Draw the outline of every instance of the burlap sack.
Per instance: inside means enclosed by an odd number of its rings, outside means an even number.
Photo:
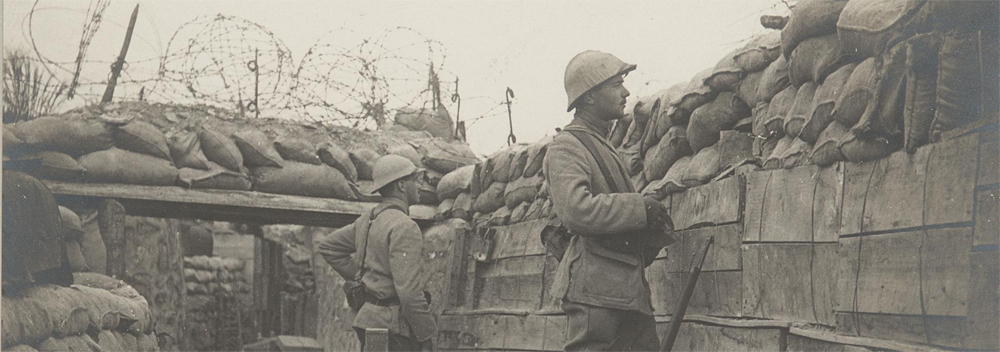
[[[663,178],[649,184],[642,189],[642,194],[654,197],[654,199],[661,200],[665,199],[668,195],[681,192],[687,188],[683,182],[683,178],[691,161],[692,156],[686,156],[677,160],[667,172]]]
[[[398,155],[403,157],[409,160],[418,167],[423,168],[424,166],[423,161],[423,157],[413,146],[408,143],[404,143],[391,146],[387,147],[387,154],[394,155]]]
[[[873,57],[887,49],[891,44],[911,36],[917,28],[924,27],[930,23],[926,13],[922,16],[918,16],[926,1],[894,0],[854,0],[848,1],[841,14],[837,23],[837,32],[844,45],[845,49],[862,57]]]
[[[874,86],[875,92],[873,97],[861,118],[852,129],[852,133],[858,135],[859,138],[868,140],[876,138],[887,137],[894,138],[901,134],[905,93],[906,53],[906,46],[904,42],[892,47],[875,61],[877,72],[877,78]]]
[[[273,142],[262,132],[251,129],[236,132],[232,135],[233,141],[242,155],[243,159],[243,164],[248,167],[258,167],[262,166],[273,167],[281,167],[282,162],[282,158],[274,148]],[[238,171],[234,168],[233,171]]]
[[[613,148],[619,148],[624,143],[627,132],[632,123],[633,119],[631,112],[627,112],[625,116],[615,121],[612,127],[612,129],[609,135],[609,141]]]
[[[132,121],[125,125],[118,128],[116,136],[116,146],[121,149],[144,154],[172,161],[171,157],[171,153],[164,135],[156,127],[149,123],[141,121]]]
[[[770,102],[776,95],[790,86],[789,68],[788,63],[784,57],[779,57],[764,70],[757,88],[757,95],[760,101]]]
[[[350,151],[349,156],[357,171],[359,180],[372,180],[372,169],[375,163],[381,156],[381,154],[372,149],[364,148],[358,148]]]
[[[760,82],[764,75],[764,71],[758,71],[747,74],[738,84],[735,91],[738,98],[751,107],[755,107],[759,103],[763,101],[758,93],[758,89]]]
[[[814,98],[817,86],[814,82],[807,82],[798,88],[795,99],[785,119],[785,124],[783,128],[786,135],[794,137],[798,137],[806,121],[810,116],[813,99]]]
[[[81,220],[83,231],[84,231],[80,241],[81,250],[91,270],[96,273],[106,273],[107,255],[106,247],[100,232],[100,228],[97,211],[85,214],[81,214]]]
[[[781,32],[776,30],[769,30],[764,33],[759,35],[754,38],[734,55],[734,60],[737,66],[746,72],[757,72],[763,70],[781,55]]]
[[[810,143],[816,143],[820,134],[833,119],[832,113],[837,99],[848,79],[856,64],[848,64],[843,66],[833,73],[829,75],[823,83],[817,87],[811,107],[811,112],[798,137],[803,140]]]
[[[451,217],[456,218],[463,219],[467,221],[471,221],[474,212],[473,207],[475,200],[469,193],[460,193],[455,199],[455,201],[451,211]]]
[[[810,155],[810,159],[813,164],[825,167],[840,161],[846,160],[846,158],[841,152],[839,146],[839,142],[848,132],[848,128],[835,121],[828,125],[820,135]]]
[[[357,169],[348,152],[343,149],[331,141],[326,141],[328,142],[321,143],[318,147],[317,153],[323,163],[340,171],[352,182],[357,182],[359,177]]]
[[[174,136],[171,140],[169,144],[172,159],[178,168],[191,168],[205,170],[209,169],[209,162],[202,150],[200,139],[196,133],[188,132],[183,132]]]
[[[534,200],[544,180],[544,178],[540,175],[527,178],[521,178],[507,184],[504,194],[504,203],[508,208],[512,209],[524,202],[529,202]]]
[[[37,150],[44,150],[61,152],[75,157],[93,152],[111,148],[114,144],[111,131],[105,124],[98,122],[78,120],[73,120],[57,116],[44,116],[28,121],[23,121],[14,125],[12,133],[17,137],[27,146]]]
[[[216,163],[233,171],[239,171],[240,167],[244,164],[243,155],[241,151],[233,141],[225,136],[215,131],[203,127],[198,133],[199,138],[203,153],[208,160]]]
[[[19,160],[40,159],[40,164],[37,169],[28,170],[32,175],[42,179],[46,179],[66,181],[80,181],[86,172],[86,169],[69,155],[63,153],[51,151],[36,151],[21,154],[18,158]]]
[[[527,163],[524,169],[523,177],[530,177],[542,172],[543,161],[547,153],[547,147],[554,137],[548,136],[528,147],[527,154]]]
[[[490,215],[488,222],[490,226],[503,226],[508,224],[510,220],[511,214],[511,209],[504,207],[500,207]]]
[[[875,86],[876,71],[874,58],[870,58],[861,62],[855,67],[843,88],[842,93],[838,96],[833,113],[833,118],[845,126],[854,126],[861,118],[874,96]]]
[[[850,61],[848,53],[844,51],[836,34],[830,34],[825,36],[808,39],[802,42],[789,59],[789,67],[790,83],[798,87],[807,82],[823,83],[826,77],[837,69]]]
[[[717,98],[710,103],[698,108],[692,115],[686,133],[692,151],[696,153],[702,149],[716,143],[719,139],[719,131],[732,128],[739,120],[751,116],[751,109],[731,92],[719,93]]]
[[[475,164],[478,160],[468,143],[454,141],[449,143],[442,139],[435,138],[417,141],[417,150],[423,157],[423,163],[429,169],[446,174],[464,166]]]
[[[212,189],[231,190],[248,191],[252,189],[252,184],[248,174],[248,170],[244,167],[242,172],[234,172],[222,167],[217,164],[211,163],[210,170],[202,170],[190,168],[181,168],[178,172],[178,180],[181,185],[188,188],[199,189]]]
[[[2,332],[2,346],[5,350],[16,345],[31,345],[42,341],[52,335],[53,331],[52,321],[48,316],[47,311],[38,300],[30,299],[8,295],[4,295],[0,301],[0,312],[2,316],[0,320],[0,332]]]
[[[682,184],[687,187],[695,187],[709,182],[717,175],[720,170],[719,154],[716,143],[711,146],[705,147],[695,154],[687,166],[684,174],[681,180]]]
[[[438,199],[447,199],[457,197],[460,193],[469,191],[471,185],[475,166],[473,165],[468,165],[457,169],[445,175],[437,185],[436,190]]]
[[[323,163],[317,152],[317,147],[307,140],[300,138],[285,136],[277,139],[274,143],[274,148],[282,159],[306,163],[315,165],[319,165]]]
[[[980,75],[980,37],[979,32],[966,33],[955,31],[943,36],[938,57],[936,111],[930,134],[931,141],[940,141],[940,134],[972,121],[978,120],[981,116],[982,90]]]
[[[358,196],[348,180],[337,169],[324,165],[314,165],[289,161],[286,161],[284,167],[280,168],[270,167],[259,167],[251,169],[253,180],[253,189],[260,192],[328,198],[334,198],[346,200],[356,200]]]
[[[662,178],[676,161],[685,156],[693,155],[688,139],[686,137],[686,129],[682,126],[674,126],[670,130],[658,144],[647,153],[643,171],[647,180],[658,180]]]
[[[805,0],[797,3],[793,9],[788,22],[781,31],[782,52],[786,59],[790,58],[794,49],[803,41],[810,38],[836,33],[838,20],[841,13],[848,1],[842,0]]]
[[[847,132],[841,139],[838,146],[841,152],[848,161],[855,162],[862,162],[875,160],[884,158],[888,156],[893,152],[902,148],[902,144],[901,140],[878,137],[870,139],[862,139],[853,133]]]
[[[443,221],[450,218],[453,207],[455,202],[454,198],[443,199],[438,205],[435,210],[434,219],[436,221]]]
[[[724,55],[713,69],[711,74],[705,80],[705,84],[712,88],[712,90],[719,91],[733,91],[740,80],[744,77],[746,73],[736,62],[734,57],[743,49],[739,49]]]
[[[113,148],[88,154],[80,157],[78,161],[86,170],[84,178],[87,182],[106,183],[113,183],[158,186],[172,186],[177,181],[178,171],[170,161],[143,154],[135,153],[115,148]]]
[[[485,213],[491,213],[495,211],[499,208],[505,206],[505,192],[507,184],[502,182],[494,182],[476,198],[473,208],[476,212]]]
[[[782,138],[785,134],[784,128],[785,124],[785,120],[794,103],[798,90],[794,86],[789,86],[783,91],[776,95],[771,101],[768,106],[767,114],[763,121],[763,131],[765,131],[767,136]]]
[[[678,98],[669,104],[679,109],[670,109],[669,117],[673,125],[686,125],[691,113],[699,107],[713,100],[718,93],[714,91],[703,82],[713,73],[714,68],[708,68],[695,75],[688,84],[680,98]]]
[[[780,169],[783,165],[783,159],[787,150],[792,146],[796,139],[796,138],[787,135],[779,139],[778,139],[771,153],[769,153],[762,166],[766,170]]]
[[[928,143],[931,126],[933,122],[936,108],[938,59],[937,55],[940,45],[940,36],[932,33],[915,37],[908,42],[907,53],[905,99],[903,122],[904,128],[904,147],[908,153],[913,153],[919,147]]]
[[[61,233],[66,240],[78,240],[83,236],[84,232],[80,218],[77,214],[68,208],[61,206],[59,206]]]
[[[523,202],[510,211],[509,224],[514,224],[523,222],[525,217],[527,213],[527,210],[533,202],[527,201],[528,202]]]
[[[394,119],[396,123],[407,127],[413,130],[429,132],[434,137],[450,139],[453,138],[454,130],[454,124],[447,110],[442,107],[436,110],[428,109],[418,109],[405,107],[398,110]]]

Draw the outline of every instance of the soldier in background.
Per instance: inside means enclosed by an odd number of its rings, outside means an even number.
[[[365,328],[384,328],[389,330],[389,351],[433,350],[437,326],[429,307],[429,298],[422,290],[424,285],[421,265],[423,238],[419,227],[409,216],[409,205],[419,200],[417,178],[423,172],[407,159],[396,155],[388,155],[380,158],[373,167],[374,189],[384,197],[382,203],[364,213],[353,223],[332,233],[319,244],[319,252],[338,274],[346,280],[344,289],[351,307],[358,311],[353,325],[361,342],[361,350],[365,350]],[[356,252],[355,258],[350,257]]]

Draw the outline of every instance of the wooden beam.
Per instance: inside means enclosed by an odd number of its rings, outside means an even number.
[[[375,206],[376,202],[357,202],[333,199],[283,195],[258,192],[217,190],[191,190],[173,186],[149,186],[114,184],[73,183],[45,180],[46,184],[59,201],[77,201],[88,198],[113,199],[121,203],[129,215],[167,218],[196,218],[208,220],[264,224],[296,224],[308,226],[341,227],[354,221],[362,212]],[[425,205],[410,206],[411,217],[421,225],[432,223],[434,208]]]
[[[125,278],[126,270],[126,265],[129,259],[126,254],[127,237],[125,231],[125,208],[119,203],[112,199],[105,199],[100,202],[98,206],[98,222],[101,235],[104,241],[107,252],[107,258],[106,275],[114,277]]]

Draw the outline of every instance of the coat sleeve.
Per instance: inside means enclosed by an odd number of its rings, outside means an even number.
[[[342,277],[346,280],[353,280],[357,272],[357,265],[355,260],[351,256],[356,250],[354,228],[354,223],[337,230],[323,238],[318,246],[318,251],[325,261]]]
[[[589,173],[601,171],[591,169],[589,153],[581,143],[569,140],[564,136],[557,136],[549,148],[544,164],[554,211],[572,233],[580,235],[612,235],[644,229],[646,225],[646,216],[642,196],[637,193],[593,194]]]
[[[389,244],[390,262],[390,268],[395,289],[401,304],[401,312],[410,324],[417,341],[424,341],[435,336],[437,332],[437,326],[429,305],[423,294],[424,282],[422,272],[423,239],[419,228],[416,223],[406,218],[399,221],[400,225],[395,227],[392,231]]]

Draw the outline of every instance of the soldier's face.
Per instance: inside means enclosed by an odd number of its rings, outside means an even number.
[[[619,75],[604,82],[589,93],[591,102],[594,109],[598,116],[607,120],[615,120],[623,117],[626,103],[626,98],[631,94],[623,85],[624,79],[624,75]]]
[[[421,175],[418,173],[408,177],[403,181],[404,189],[409,204],[416,204],[419,200],[419,188],[418,179]]]

